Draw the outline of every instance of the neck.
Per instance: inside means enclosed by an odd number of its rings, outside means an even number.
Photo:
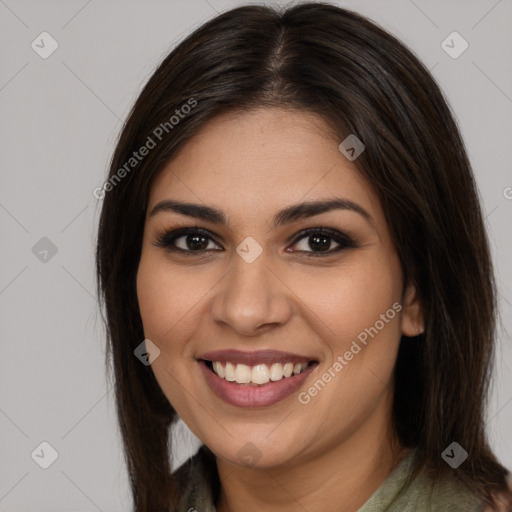
[[[337,510],[345,512],[356,512],[370,497],[383,482],[406,452],[393,437],[390,418],[377,411],[348,438],[342,441],[326,447],[313,457],[295,459],[290,463],[266,469],[241,467],[228,461],[217,458],[217,467],[221,484],[221,492],[216,507],[218,512],[234,512],[238,511],[253,512],[264,510],[270,512],[296,512],[299,508],[312,512],[330,510]],[[381,404],[386,408],[390,404]]]

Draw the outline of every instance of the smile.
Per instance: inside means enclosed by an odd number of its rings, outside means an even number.
[[[266,384],[270,381],[275,382],[279,381],[284,378],[288,378],[293,375],[297,375],[306,369],[310,362],[300,363],[294,364],[290,362],[283,364],[279,363],[275,363],[270,366],[266,364],[260,364],[253,366],[249,366],[241,363],[237,364],[229,362],[223,363],[219,361],[206,361],[207,366],[220,377],[229,382],[235,382],[239,384],[245,384],[262,385]]]
[[[227,403],[240,407],[266,407],[281,401],[300,390],[305,381],[319,364],[317,360],[313,360],[303,356],[274,351],[244,352],[232,350],[205,353],[197,360],[207,384],[213,393]]]

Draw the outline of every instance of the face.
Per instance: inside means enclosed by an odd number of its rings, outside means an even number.
[[[267,467],[300,462],[348,442],[356,432],[377,433],[389,422],[392,391],[392,375],[401,334],[414,336],[421,320],[413,288],[407,287],[404,296],[400,263],[376,194],[351,161],[338,150],[339,142],[320,118],[313,114],[271,108],[219,116],[201,129],[155,179],[150,194],[136,287],[145,334],[161,351],[151,366],[159,385],[183,421],[217,456],[234,464]],[[307,208],[304,204],[328,202],[332,204]],[[210,207],[202,210],[189,204]]]

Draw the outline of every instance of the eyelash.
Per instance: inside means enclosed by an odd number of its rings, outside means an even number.
[[[155,246],[164,248],[172,252],[177,252],[187,256],[192,256],[203,255],[211,250],[204,249],[195,251],[183,249],[173,246],[176,240],[187,235],[201,235],[211,240],[217,245],[221,245],[207,230],[197,226],[191,227],[184,225],[179,225],[172,229],[164,230],[157,235]],[[325,226],[318,226],[320,227],[306,229],[295,236],[292,245],[297,244],[301,239],[317,234],[326,236],[341,245],[337,248],[326,252],[304,251],[293,251],[304,254],[304,257],[309,257],[313,258],[320,257],[325,257],[340,252],[344,249],[349,248],[357,248],[358,246],[352,238],[336,229]],[[215,249],[216,253],[222,251]]]

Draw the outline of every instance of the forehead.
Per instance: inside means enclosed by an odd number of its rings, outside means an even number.
[[[336,196],[346,198],[359,203],[375,217],[381,215],[377,198],[368,182],[360,173],[354,163],[348,160],[338,149],[340,141],[322,118],[312,113],[274,108],[266,108],[245,112],[237,112],[218,116],[203,126],[201,130],[184,145],[179,152],[154,180],[151,191],[149,210],[158,202],[169,198],[214,205],[237,217],[244,216],[266,219],[274,212],[287,204]]]

